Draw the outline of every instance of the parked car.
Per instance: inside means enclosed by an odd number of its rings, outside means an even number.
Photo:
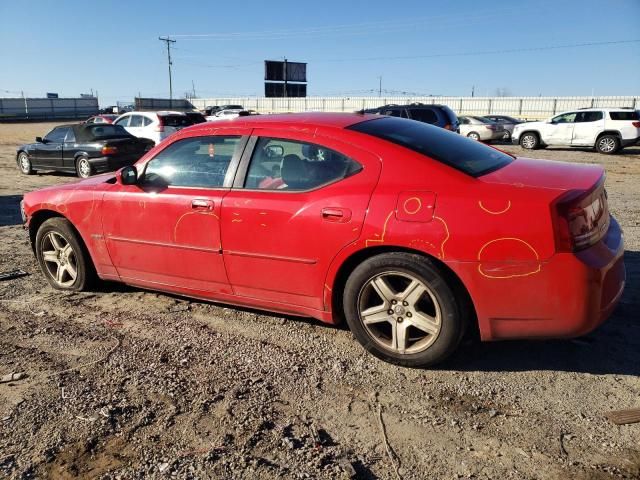
[[[212,115],[219,110],[219,106],[215,105],[217,106],[206,106],[203,111],[203,115],[208,116]]]
[[[189,111],[185,112],[185,114],[191,121],[192,124],[204,123],[206,120],[205,116],[201,113],[197,111]]]
[[[434,125],[452,131],[459,132],[459,123],[458,118],[454,112],[446,105],[414,103],[407,105],[402,105],[390,104],[375,108],[362,110],[358,113],[368,113],[385,115],[410,119]]]
[[[137,137],[150,139],[156,144],[183,128],[192,125],[193,121],[183,112],[171,111],[160,111],[156,112],[138,111],[134,111],[119,116],[113,123],[124,127],[128,132]]]
[[[224,109],[226,110],[221,110],[217,112],[210,116],[205,117],[207,121],[211,121],[226,120],[236,118],[242,115],[243,109]]]
[[[578,336],[591,331],[611,314],[624,289],[623,239],[619,225],[609,213],[602,166],[518,158],[429,124],[386,116],[326,113],[248,116],[220,125],[214,130],[205,123],[178,132],[133,165],[114,174],[27,193],[21,206],[35,254],[47,281],[56,289],[78,291],[88,289],[94,276],[151,289],[314,318],[336,324],[344,318],[357,340],[371,353],[390,362],[413,367],[435,364],[454,351],[466,331],[478,330],[483,340]]]
[[[523,121],[510,116],[504,115],[489,115],[482,117],[500,125],[504,128],[505,132],[503,138],[505,140],[510,141],[511,137],[514,127],[518,124],[523,123]]]
[[[78,125],[62,125],[54,128],[44,138],[36,137],[36,143],[22,145],[17,149],[16,158],[19,169],[24,174],[29,175],[39,170],[50,170],[76,173],[79,177],[86,178],[95,173],[113,171],[121,167],[134,164],[143,154],[152,148],[154,142],[144,139],[136,138],[127,132],[120,126],[108,124],[80,124]]]
[[[505,130],[503,126],[485,118],[480,116],[459,116],[460,126],[460,134],[477,141],[489,141],[501,139],[505,136]]]
[[[584,147],[595,148],[597,152],[605,154],[613,154],[628,146],[635,145],[640,139],[640,115],[634,109],[608,108],[587,108],[565,112],[540,122],[528,122],[517,125],[514,129],[512,139],[514,143],[519,143],[523,149],[532,149],[543,148],[547,146]]]
[[[94,116],[87,119],[84,123],[87,124],[111,124],[114,120],[118,118],[118,115],[114,114],[102,114]]]

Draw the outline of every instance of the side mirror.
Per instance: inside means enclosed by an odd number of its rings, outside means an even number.
[[[116,179],[120,184],[125,185],[133,185],[137,184],[138,178],[137,170],[135,166],[126,166],[116,172]]]
[[[43,138],[39,136],[38,135],[35,139],[36,142],[39,143],[44,143]]]

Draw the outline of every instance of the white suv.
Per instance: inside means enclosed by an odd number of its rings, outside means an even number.
[[[171,111],[145,112],[136,111],[126,113],[118,117],[113,123],[122,126],[131,134],[137,137],[150,139],[157,144],[182,128],[192,125],[193,121],[183,112]]]
[[[640,139],[640,116],[636,110],[621,108],[586,108],[559,114],[545,121],[521,123],[515,126],[512,135],[513,143],[519,143],[524,149],[533,149],[550,146],[591,147],[604,154],[612,154],[627,146],[635,145]]]

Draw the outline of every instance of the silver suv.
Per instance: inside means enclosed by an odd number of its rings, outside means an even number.
[[[604,154],[613,154],[626,147],[637,144],[640,140],[640,114],[635,110],[623,108],[586,108],[573,111],[565,112],[550,118],[546,121],[521,123],[515,126],[512,135],[513,143],[519,143],[524,149],[535,149],[550,146],[591,147]]]

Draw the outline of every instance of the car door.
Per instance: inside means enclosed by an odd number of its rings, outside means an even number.
[[[220,215],[223,196],[228,192],[250,130],[236,129],[220,135],[184,138],[171,142],[142,167],[137,185],[116,184],[105,194],[102,221],[108,251],[114,265],[123,281],[144,286],[162,286],[170,290],[204,296],[230,292],[221,252],[220,231]]]
[[[377,156],[334,138],[319,137],[299,132],[284,133],[280,130],[254,129],[254,137],[245,152],[233,189],[224,197],[221,220],[223,255],[229,280],[236,295],[258,299],[264,302],[276,302],[323,310],[323,295],[324,281],[329,263],[340,250],[359,237],[370,197],[380,172],[380,161]]]
[[[144,137],[144,116],[136,114],[132,114],[129,118],[129,123],[126,129],[128,132],[137,137]]]
[[[113,123],[121,126],[130,133],[134,134],[133,133],[129,131],[129,124],[131,116],[129,115],[125,115]]]
[[[604,116],[602,111],[584,111],[578,113],[575,120],[573,135],[571,144],[577,146],[593,146],[598,135],[598,134],[604,130]]]
[[[60,166],[64,168],[64,169],[75,170],[75,157],[79,150],[78,146],[73,128],[69,128],[66,135],[63,143],[62,156],[62,162]]]
[[[572,141],[573,133],[577,112],[572,112],[568,113],[562,114],[551,119],[550,123],[546,123],[542,136],[543,142],[548,145],[571,145]]]
[[[45,136],[42,143],[38,145],[37,163],[33,164],[39,166],[54,169],[62,166],[62,159],[64,138],[71,127],[61,126],[55,128]]]

